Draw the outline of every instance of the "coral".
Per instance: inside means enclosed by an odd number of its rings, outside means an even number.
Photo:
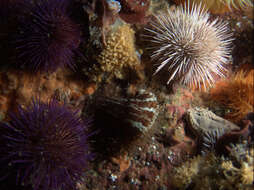
[[[118,27],[116,31],[112,31],[109,35],[106,40],[106,46],[98,57],[98,61],[100,64],[100,68],[103,72],[107,72],[109,73],[113,72],[113,75],[117,77],[118,78],[123,78],[124,74],[124,69],[129,68],[133,68],[135,69],[139,64],[140,66],[140,61],[137,55],[135,47],[134,30],[128,25],[126,24]]]
[[[250,69],[248,70],[244,69],[240,69],[237,73],[228,80],[224,80],[220,81],[211,89],[210,93],[210,97],[211,99],[216,101],[223,105],[227,108],[232,110],[225,116],[229,119],[235,122],[238,122],[250,112],[254,112],[254,93],[253,95],[254,87],[254,69]]]
[[[173,0],[177,3],[179,3],[183,4],[187,2],[191,4],[196,3],[202,3],[206,9],[208,9],[211,13],[216,14],[222,14],[226,12],[233,11],[231,10],[239,9],[243,10],[247,8],[248,7],[253,7],[253,2],[250,0],[207,0],[203,1],[199,0],[192,0],[188,1],[184,0]]]
[[[17,51],[17,56],[20,60],[19,64],[28,68],[34,71],[55,71],[58,67],[67,66],[74,67],[73,57],[79,45],[81,38],[81,33],[78,25],[71,20],[68,14],[68,8],[69,0],[39,0],[31,4],[27,3],[26,8],[29,15],[23,17],[19,20],[20,24],[19,32],[16,37],[15,43]]]
[[[177,168],[174,172],[173,182],[174,186],[179,188],[184,189],[192,182],[192,178],[198,175],[199,168],[201,165],[201,161],[203,161],[201,157],[199,156],[185,162],[183,166]]]
[[[83,122],[76,112],[72,112],[67,109],[65,105],[59,105],[57,101],[54,99],[45,104],[39,100],[34,100],[31,106],[25,108],[19,107],[17,114],[10,114],[10,119],[9,123],[0,122],[1,134],[0,141],[2,142],[0,150],[4,154],[1,160],[1,169],[6,167],[12,171],[16,170],[18,180],[24,185],[32,184],[34,190],[42,189],[46,190],[51,189],[59,189],[63,190],[68,189],[76,189],[76,182],[80,180],[83,171],[87,164],[87,160],[90,156],[88,152],[87,141],[88,136],[85,131],[87,130],[87,124]]]
[[[249,185],[250,187],[253,183],[253,176],[254,172],[253,167],[253,149],[248,148],[244,150],[245,152],[245,159],[238,160],[232,155],[228,158],[223,157],[219,157],[212,153],[205,156],[197,156],[191,159],[184,163],[180,166],[175,168],[172,174],[172,178],[174,186],[183,189],[188,189],[191,185],[192,189],[206,189],[208,188],[212,190],[218,189],[237,190],[243,189]]]
[[[232,39],[227,27],[226,23],[217,19],[209,22],[209,13],[200,7],[202,5],[194,5],[191,9],[188,7],[177,7],[175,11],[168,9],[167,12],[162,12],[155,16],[154,18],[146,28],[143,35],[145,40],[148,42],[147,48],[151,54],[151,57],[153,61],[159,64],[155,72],[155,74],[164,69],[166,70],[168,76],[170,76],[167,83],[176,82],[176,81],[188,86],[206,90],[207,86],[211,86],[215,81],[216,78],[224,76],[226,71],[224,65],[228,63],[228,59],[230,56],[230,46]]]
[[[128,23],[134,24],[135,23],[143,23],[143,24],[148,20],[146,15],[150,5],[150,0],[120,0],[121,4],[122,4],[122,8],[119,15],[120,15],[121,18]]]

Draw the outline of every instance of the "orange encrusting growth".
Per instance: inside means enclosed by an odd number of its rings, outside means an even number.
[[[240,69],[233,77],[228,80],[224,80],[217,83],[215,87],[211,89],[210,95],[212,99],[222,104],[228,108],[232,111],[226,115],[228,119],[233,120],[231,121],[237,122],[239,121],[247,114],[254,111],[254,70],[253,68],[248,71],[245,69]]]
[[[221,14],[232,11],[233,10],[246,10],[244,9],[248,7],[253,5],[252,4],[250,0],[239,0],[235,1],[229,0],[174,0],[175,3],[180,4],[184,4],[190,2],[190,5],[194,4],[198,4],[202,3],[205,7],[207,9],[213,14]]]

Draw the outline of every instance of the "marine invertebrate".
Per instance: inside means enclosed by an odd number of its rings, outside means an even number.
[[[167,83],[174,81],[178,81],[183,84],[192,87],[196,87],[200,89],[202,87],[206,88],[214,83],[216,76],[223,77],[226,71],[224,64],[227,64],[230,56],[230,45],[232,40],[231,35],[228,31],[226,22],[216,19],[212,21],[209,21],[209,13],[200,7],[202,5],[193,5],[192,8],[183,6],[177,7],[175,11],[168,10],[167,12],[162,12],[154,17],[150,24],[145,28],[144,39],[149,43],[147,49],[151,50],[151,58],[159,64],[155,72],[155,74],[164,69],[168,69],[167,73],[170,77]]]
[[[108,3],[109,10],[111,10],[114,15],[115,15],[120,12],[121,8],[121,5],[119,1],[113,0],[107,0],[107,5]]]
[[[124,69],[129,68],[136,68],[139,64],[140,66],[140,61],[138,57],[136,52],[135,45],[134,30],[128,25],[126,24],[119,27],[114,31],[112,31],[106,39],[106,46],[98,57],[97,59],[100,64],[100,69],[105,72],[112,72],[115,77],[119,78],[123,78],[124,73]]]
[[[253,149],[248,148],[244,150],[245,152],[245,158],[240,160],[236,160],[235,157],[221,157],[217,156],[213,153],[210,153],[205,156],[197,156],[189,160],[178,167],[174,168],[171,179],[175,187],[183,189],[189,189],[190,186],[193,189],[207,189],[208,187],[212,190],[221,189],[237,190],[244,189],[249,186],[253,185]]]
[[[221,167],[222,171],[226,178],[230,183],[233,183],[231,185],[234,189],[233,184],[235,184],[237,189],[241,189],[244,185],[253,185],[254,181],[254,177],[253,176],[254,172],[254,168],[253,161],[254,152],[253,148],[250,148],[247,141],[244,141],[244,142],[236,144],[237,145],[232,146],[232,150],[230,153],[230,157],[234,158],[232,160],[226,159],[227,160],[222,160]]]
[[[63,190],[68,189],[76,189],[76,182],[80,180],[83,170],[87,163],[89,156],[87,152],[87,135],[85,132],[87,126],[80,118],[77,114],[77,112],[72,112],[67,109],[65,105],[59,105],[57,101],[54,99],[45,104],[39,100],[34,100],[31,106],[25,108],[19,107],[17,114],[10,114],[10,123],[5,123],[1,122],[0,126],[3,132],[1,134],[1,140],[3,143],[1,151],[4,155],[1,160],[1,167],[9,167],[6,169],[14,168],[17,172],[18,178],[24,185],[32,184],[34,190],[43,189],[59,189]],[[2,164],[6,162],[6,166]]]
[[[199,0],[188,0],[190,1],[182,0],[173,0],[177,3],[182,3],[182,4],[186,3],[186,2],[191,4],[195,3],[197,4],[202,3],[204,7],[214,14],[221,14],[227,12],[228,12],[233,9],[242,9],[242,10],[249,6],[253,6],[253,2],[250,0],[207,0],[203,1]]]
[[[240,129],[238,126],[233,123],[222,118],[216,115],[212,112],[207,109],[195,107],[197,108],[192,108],[187,111],[186,116],[189,126],[195,131],[193,132],[199,136],[201,136],[205,133],[210,132],[208,131],[213,131],[216,133],[224,133],[229,132],[232,130],[236,130]],[[220,131],[216,132],[214,131],[219,130]]]
[[[104,105],[111,109],[108,110],[109,113],[128,124],[131,127],[138,129],[139,131],[143,133],[150,129],[153,125],[157,117],[158,113],[158,109],[159,107],[156,96],[151,92],[149,92],[143,89],[140,89],[134,97],[128,98],[109,98],[105,99]]]
[[[17,52],[17,56],[20,60],[21,65],[36,71],[55,71],[59,67],[65,66],[67,65],[73,68],[74,64],[72,59],[79,45],[81,38],[81,33],[78,25],[73,22],[70,18],[67,10],[69,2],[68,0],[39,0],[30,5],[31,4],[27,3],[26,7],[29,14],[27,17],[20,19],[20,28],[15,40]]]
[[[254,69],[246,70],[248,69],[240,69],[237,73],[228,80],[224,80],[220,81],[211,89],[210,94],[210,99],[218,102],[227,108],[231,110],[230,112],[226,114],[226,117],[231,120],[235,122],[238,122],[246,116],[249,112],[253,112],[254,108],[254,93],[253,95],[254,87],[254,81],[253,77],[254,73]]]
[[[137,147],[132,145],[137,145],[140,136],[144,136],[149,135],[152,130],[152,127],[157,117],[159,109],[157,99],[155,95],[151,92],[147,90],[141,89],[134,95],[123,97],[103,97],[101,96],[97,98],[95,104],[92,105],[92,108],[95,108],[93,115],[94,120],[93,131],[98,131],[99,134],[93,135],[91,142],[95,142],[92,145],[95,151],[96,149],[99,154],[103,154],[103,156],[118,156],[119,152],[128,151],[132,147]],[[88,106],[87,109],[91,110]]]
[[[204,154],[207,152],[214,150],[217,141],[221,136],[234,130],[239,130],[240,128],[236,125],[235,124],[220,117],[216,115],[212,112],[206,109],[195,107],[197,108],[192,108],[188,110],[186,114],[186,118],[188,122],[188,126],[192,131],[196,137],[199,141],[199,148],[202,154]]]
[[[203,161],[202,157],[198,156],[193,158],[187,161],[181,166],[175,169],[174,172],[174,177],[172,178],[174,186],[182,189],[186,189],[188,186],[188,185],[192,183],[192,178],[196,177],[198,175],[199,169],[200,166]]]
[[[146,16],[147,16],[146,14],[149,8],[150,4],[150,0],[120,0],[121,4],[122,4],[122,8],[119,15],[120,15],[121,18],[128,23],[144,23],[147,21]]]

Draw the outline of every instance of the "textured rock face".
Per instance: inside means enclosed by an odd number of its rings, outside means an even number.
[[[57,96],[58,99],[62,101],[67,101],[77,102],[82,99],[85,94],[89,94],[93,93],[95,86],[88,85],[81,81],[75,80],[71,71],[61,69],[50,75],[44,74],[34,76],[29,74],[25,72],[12,72],[14,71],[2,72],[0,74],[0,115],[4,116],[8,111],[12,111],[16,109],[16,104],[28,105],[33,97],[39,97],[41,101],[45,101],[54,96]]]

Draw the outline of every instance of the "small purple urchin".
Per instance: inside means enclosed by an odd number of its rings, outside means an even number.
[[[26,109],[19,107],[17,115],[11,114],[9,123],[0,123],[1,133],[2,131],[0,140],[3,144],[0,149],[3,157],[0,161],[12,167],[18,172],[18,179],[24,185],[32,184],[34,190],[42,189],[43,190],[65,190],[76,189],[76,183],[80,181],[85,167],[89,158],[87,142],[88,135],[86,134],[87,126],[80,118],[76,112],[72,112],[67,109],[65,105],[59,105],[57,101],[53,99],[48,103],[44,103],[40,101],[33,101],[32,105]]]
[[[159,65],[155,73],[156,74],[163,68],[168,67],[169,76],[168,83],[176,80],[177,81],[188,86],[201,88],[202,85],[206,90],[206,85],[211,86],[215,80],[215,76],[223,77],[226,70],[223,65],[228,63],[228,59],[230,58],[230,47],[232,39],[232,35],[228,31],[227,24],[217,19],[213,21],[209,21],[209,13],[204,10],[201,5],[197,6],[193,5],[191,10],[190,7],[178,7],[173,11],[169,10],[160,14],[156,15],[147,28],[145,28],[146,34],[144,34],[145,39],[150,43],[150,47],[148,47],[152,53],[151,58],[159,62]]]
[[[55,71],[59,67],[67,65],[74,68],[73,57],[81,41],[81,32],[79,26],[70,19],[67,8],[70,2],[69,0],[37,0],[32,3],[27,0],[23,4],[29,15],[20,19],[20,31],[17,37],[16,43],[17,55],[22,65],[27,67],[35,71]]]

